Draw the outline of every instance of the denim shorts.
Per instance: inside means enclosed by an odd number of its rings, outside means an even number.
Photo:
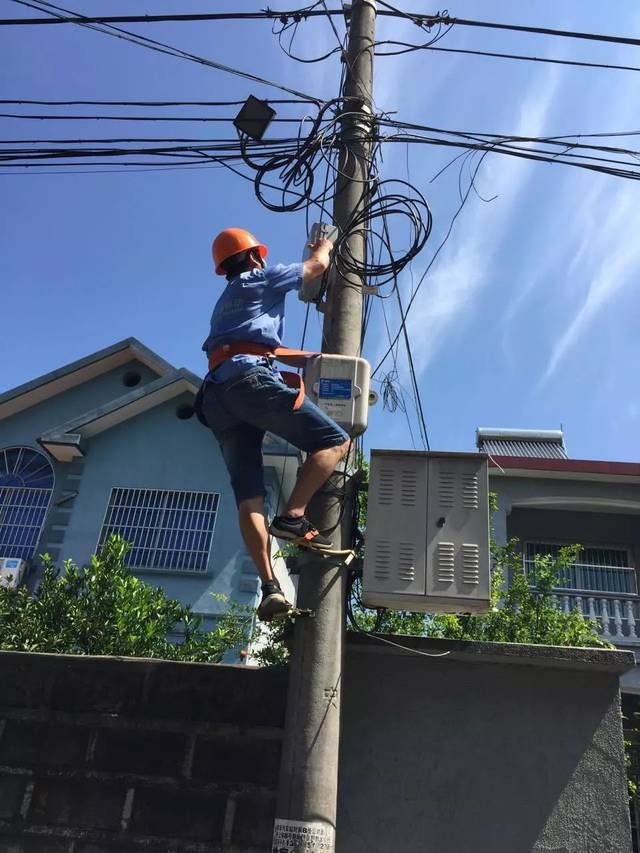
[[[267,430],[303,451],[311,452],[339,445],[349,440],[348,434],[306,396],[301,407],[293,411],[297,391],[288,387],[267,366],[251,368],[223,383],[205,380],[201,403],[201,415],[218,440],[229,473],[237,504],[249,498],[265,496],[262,456],[262,441]]]

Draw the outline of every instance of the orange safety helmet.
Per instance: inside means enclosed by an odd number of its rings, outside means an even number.
[[[236,254],[253,248],[257,249],[262,259],[266,258],[268,251],[267,246],[259,243],[255,237],[247,230],[239,228],[232,227],[225,229],[217,235],[212,244],[212,254],[217,275],[224,275],[225,272],[221,265],[229,258]]]

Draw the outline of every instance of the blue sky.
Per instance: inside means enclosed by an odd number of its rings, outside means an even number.
[[[478,174],[477,187],[489,204],[472,194],[417,298],[408,324],[432,448],[473,450],[475,427],[564,428],[569,453],[574,458],[640,460],[639,338],[640,191],[636,183],[585,171],[489,155]],[[224,225],[246,225],[268,244],[273,261],[299,260],[306,233],[303,215],[271,213],[257,203],[250,185],[219,167],[193,170],[88,175],[0,174],[0,280],[2,329],[0,391],[14,386],[133,334],[172,363],[204,373],[201,345],[222,280],[211,274],[210,240]],[[423,52],[377,60],[375,98],[378,108],[396,111],[398,119],[454,129],[537,136],[639,129],[638,74]],[[73,26],[0,28],[0,97],[33,99],[206,100],[278,96],[278,91]],[[337,95],[339,63],[335,56],[321,64],[300,65],[282,54],[267,22],[138,25],[138,32],[326,98]],[[602,3],[509,2],[459,0],[451,15],[608,33],[640,34],[640,13],[634,0],[618,0],[613,18]],[[446,231],[458,203],[458,175],[454,167],[430,183],[452,153],[434,147],[401,145],[385,149],[383,176],[410,179],[428,198],[435,218],[431,240],[399,280],[405,299]],[[454,29],[440,45],[640,65],[638,48],[470,29]],[[137,135],[204,136],[204,125],[125,125],[120,122],[42,122],[1,119],[2,139]],[[86,14],[211,10],[203,2],[77,0],[70,8]],[[371,412],[368,447],[413,447],[405,417],[376,407]],[[333,46],[335,38],[323,20],[304,24],[297,48],[311,56]],[[373,361],[386,349],[381,300],[376,300],[364,352]],[[295,346],[300,339],[304,308],[290,295],[286,341]],[[381,18],[378,37],[419,36],[413,26]],[[0,17],[30,15],[24,7],[0,0]],[[219,9],[257,9],[264,5],[254,2],[217,3]],[[309,344],[317,344],[320,322],[313,312]],[[397,312],[389,299],[385,306],[390,326],[397,328]],[[405,0],[401,8],[428,11],[422,2]],[[405,357],[400,350],[401,381],[408,387]]]

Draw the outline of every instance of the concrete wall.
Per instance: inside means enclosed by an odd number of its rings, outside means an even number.
[[[498,509],[493,518],[496,540],[502,545],[511,534],[507,530],[509,516],[514,508],[576,512],[583,515],[588,526],[591,514],[636,515],[640,520],[640,484],[621,480],[614,482],[587,480],[576,475],[575,479],[555,477],[503,476],[493,468],[490,472],[490,490],[496,493],[498,498]]]
[[[634,664],[626,652],[393,638],[419,654],[393,649],[365,636],[350,636],[344,673],[337,853],[630,853],[631,848],[617,676]],[[270,850],[288,679],[286,670],[0,652],[0,852],[11,853],[266,853]]]
[[[4,853],[222,853],[264,853],[270,851],[286,694],[286,671],[238,667],[0,652],[0,850]]]
[[[630,653],[392,638],[424,654],[412,654],[383,645],[366,636],[354,636],[348,644],[344,682],[337,838],[337,853],[565,853],[630,853],[631,845],[617,677],[634,663]],[[423,656],[447,652],[442,658]]]

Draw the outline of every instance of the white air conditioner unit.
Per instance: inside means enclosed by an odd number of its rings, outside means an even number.
[[[7,588],[15,589],[20,585],[27,570],[28,565],[26,561],[20,558],[8,557],[0,557],[0,586]]]
[[[487,612],[491,607],[490,588],[488,481],[488,465],[486,454],[372,450],[371,457],[362,598],[366,606],[432,613],[441,612]]]

